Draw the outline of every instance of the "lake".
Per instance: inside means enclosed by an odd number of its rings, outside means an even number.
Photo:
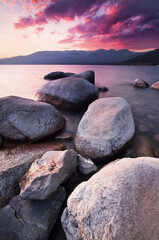
[[[95,73],[95,80],[96,84],[106,86],[109,90],[108,92],[100,93],[100,98],[107,97],[115,97],[119,96],[125,98],[131,106],[135,122],[136,130],[135,135],[130,148],[134,149],[137,156],[152,156],[159,157],[159,91],[155,90],[151,88],[143,89],[133,87],[133,83],[136,78],[141,78],[147,82],[150,85],[159,80],[159,67],[135,66],[119,66],[89,65],[0,65],[0,97],[11,95],[14,95],[33,99],[35,93],[38,88],[47,82],[42,77],[52,71],[59,71],[79,73],[88,70],[93,70]],[[74,135],[78,124],[82,115],[81,113],[74,113],[70,119],[70,114],[63,110],[63,113],[67,120],[67,131]],[[67,147],[72,147],[73,143],[67,145]]]

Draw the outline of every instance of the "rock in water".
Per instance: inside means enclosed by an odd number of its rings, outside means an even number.
[[[57,79],[69,77],[70,76],[75,74],[73,73],[65,72],[57,71],[56,72],[52,72],[44,76],[44,79],[51,80],[56,80]]]
[[[48,104],[44,103],[40,103],[32,100],[13,96],[2,98],[0,100],[0,113],[1,111],[0,120],[0,134],[7,139],[23,141],[27,140],[34,141],[41,139],[41,138],[54,133],[65,126],[65,121],[61,114],[52,106]]]
[[[134,87],[145,88],[149,87],[148,82],[147,84],[144,80],[140,79],[136,79],[134,82]]]
[[[99,94],[98,95],[98,90],[94,85],[83,79],[78,79],[73,76],[72,77],[64,78],[47,83],[38,90],[35,96],[35,99],[39,101],[47,102],[55,106],[60,107],[64,109],[75,109],[79,110],[85,107],[86,107],[92,102],[98,98]]]
[[[65,199],[66,195],[64,188],[60,187],[54,195],[50,196],[48,200],[38,201],[24,200],[19,197],[21,196],[17,196],[10,201],[9,205],[0,210],[0,240],[36,240],[34,239],[42,240],[48,240],[51,230],[55,223],[57,219],[63,203]]]
[[[77,157],[78,161],[78,167],[80,171],[81,172],[86,175],[89,174],[93,173],[93,172],[97,171],[97,166],[90,160],[92,159],[87,159],[83,157],[82,157],[79,153]]]
[[[81,120],[78,127],[77,132],[75,139],[75,149],[83,156],[96,160],[104,158],[112,155],[117,152],[125,146],[132,138],[134,134],[135,130],[134,123],[130,107],[126,100],[122,98],[119,97],[115,98],[105,98],[97,100],[91,104]]]
[[[93,71],[89,70],[91,71],[87,71],[77,74],[73,75],[73,77],[74,77],[87,80],[88,81],[93,84],[94,84],[95,80],[95,76],[94,71]]]
[[[159,81],[158,81],[151,86],[151,87],[155,89],[159,90]]]
[[[24,176],[21,181],[20,184],[21,189],[20,196],[25,199],[46,199],[54,192],[55,192],[60,185],[67,178],[68,178],[75,169],[77,165],[77,155],[75,151],[73,150],[67,150],[63,151],[54,151],[46,152],[41,158],[36,160],[31,166],[29,170]]]
[[[87,181],[77,186],[68,199],[67,203],[67,207],[64,211],[62,217],[62,224],[68,240],[93,240],[97,239],[110,240],[128,240],[132,239],[153,240],[157,240],[159,235],[159,229],[158,225],[159,217],[159,159],[145,157],[133,159],[129,158],[123,159],[107,165]]]

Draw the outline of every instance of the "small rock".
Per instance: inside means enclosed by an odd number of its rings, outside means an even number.
[[[103,159],[114,154],[119,152],[132,138],[134,134],[135,130],[134,121],[132,115],[131,109],[129,105],[125,99],[118,97],[114,98],[105,98],[97,100],[89,105],[87,112],[83,116],[78,126],[78,127],[75,139],[75,150],[83,156],[87,158],[91,158],[92,160],[96,160]]]
[[[62,183],[68,178],[75,169],[77,165],[77,155],[75,151],[73,150],[67,150],[63,151],[54,151],[46,152],[41,158],[36,160],[31,166],[27,173],[25,174],[20,183],[21,193],[20,191],[20,196],[25,199],[39,199],[41,200],[46,199],[54,192],[55,192],[60,185]]]
[[[91,71],[87,71],[77,74],[73,75],[73,77],[74,77],[87,80],[88,81],[93,84],[94,84],[95,80],[95,76],[94,71],[93,71],[89,70]]]
[[[78,185],[71,195],[69,197],[67,201],[67,207],[64,211],[61,219],[64,231],[65,231],[67,240],[96,240],[94,239],[103,240],[124,240],[137,239],[148,240],[150,239],[157,240],[159,235],[159,229],[158,225],[159,215],[159,159],[145,157],[133,159],[125,158],[107,165],[98,172],[92,176],[89,180]]]
[[[109,89],[107,87],[103,86],[99,86],[97,85],[98,90],[101,92],[107,92]]]
[[[70,134],[66,133],[60,133],[62,134],[58,134],[55,136],[55,140],[72,140],[73,138]]]
[[[9,205],[0,210],[0,239],[3,240],[36,240],[34,239],[43,240],[48,240],[51,230],[55,223],[58,217],[63,203],[65,199],[66,195],[64,188],[60,187],[54,195],[50,196],[50,198],[46,200],[40,201],[36,201],[24,200],[19,196],[17,196],[10,201]]]
[[[86,175],[89,174],[90,174],[97,171],[97,166],[90,160],[92,159],[87,159],[83,157],[82,157],[79,153],[77,158],[78,160],[78,167],[81,172]]]
[[[44,79],[51,80],[56,80],[57,79],[69,77],[70,76],[75,74],[73,73],[65,72],[57,71],[56,72],[52,72],[44,76]]]
[[[148,82],[147,84],[144,80],[140,79],[136,79],[134,82],[134,86],[137,87],[141,88],[145,88],[149,87]]]
[[[7,139],[13,140],[24,141],[36,141],[44,137],[52,134],[61,129],[65,126],[65,120],[59,112],[52,106],[50,104],[37,102],[29,99],[13,96],[9,96],[11,97],[0,98],[0,132],[1,136]]]
[[[64,150],[64,145],[62,144],[45,143],[47,144],[42,143],[44,144],[29,144],[21,145],[12,149],[2,150],[1,149],[0,158],[0,208],[4,206],[9,202],[11,198],[19,194],[20,190],[19,186],[19,182],[22,176],[27,172],[31,165],[34,160],[41,157],[44,153],[48,151],[59,150]]]
[[[159,81],[158,81],[151,86],[151,87],[155,89],[159,90]]]
[[[83,79],[75,78],[77,77],[71,76],[73,77],[64,78],[53,81],[47,83],[38,90],[35,96],[35,99],[39,101],[47,102],[57,107],[64,108],[62,109],[67,109],[76,110],[74,109],[80,110],[86,107],[92,102],[97,99],[99,95],[98,90],[94,85]]]

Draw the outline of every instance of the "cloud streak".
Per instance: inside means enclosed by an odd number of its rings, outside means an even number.
[[[117,48],[124,47],[132,49],[153,48],[159,47],[158,39],[159,39],[159,0],[84,0],[86,1],[78,0],[53,0],[47,1],[39,0],[41,1],[34,0],[28,1],[26,0],[25,2],[36,8],[35,14],[32,11],[28,17],[19,17],[18,21],[13,25],[17,29],[25,29],[29,27],[42,28],[50,22],[54,22],[58,24],[61,20],[70,21],[74,23],[76,18],[80,19],[80,23],[68,30],[68,37],[59,41],[60,44],[68,44],[72,42],[73,46],[80,47],[88,46],[89,41],[89,48],[94,48],[99,45],[106,48],[111,45]],[[7,4],[9,2],[15,5],[16,0],[9,1],[4,0]]]

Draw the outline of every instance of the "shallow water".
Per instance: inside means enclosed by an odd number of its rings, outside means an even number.
[[[38,88],[47,82],[47,81],[43,79],[43,76],[52,71],[65,71],[79,73],[88,70],[95,70],[96,85],[104,85],[110,90],[104,93],[100,93],[100,97],[116,97],[118,96],[123,97],[128,101],[131,106],[135,122],[136,130],[134,138],[130,148],[135,149],[136,155],[139,156],[154,156],[159,157],[159,91],[155,90],[151,88],[143,89],[133,87],[133,83],[136,78],[142,78],[151,85],[155,82],[159,80],[159,67],[123,66],[105,66],[95,65],[91,66],[87,65],[0,65],[0,97],[4,97],[9,95],[13,95],[30,98],[34,98],[34,94]],[[73,115],[70,119],[70,114],[63,110],[63,113],[67,120],[67,125],[66,132],[70,133],[74,135],[79,121],[82,115],[81,113],[73,113]],[[73,147],[73,141],[66,142],[67,147]]]

